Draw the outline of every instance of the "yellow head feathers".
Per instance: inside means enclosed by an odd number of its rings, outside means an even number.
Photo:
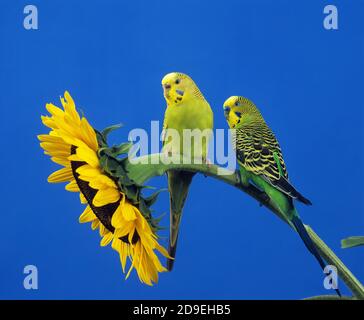
[[[188,75],[181,73],[176,72],[172,72],[164,76],[162,80],[162,85],[164,92],[164,96],[166,100],[168,106],[171,105],[177,105],[191,98],[198,99],[205,99],[195,83]]]
[[[263,119],[259,111],[253,102],[246,98],[241,96],[231,96],[223,103],[224,114],[230,128],[235,128],[241,124],[246,123],[255,119]]]

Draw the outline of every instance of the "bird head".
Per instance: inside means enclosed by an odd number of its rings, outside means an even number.
[[[198,98],[199,97],[203,97],[201,93],[198,88],[194,82],[188,75],[181,73],[176,72],[172,72],[164,76],[162,80],[162,85],[164,93],[164,96],[168,105],[178,105],[192,97]]]
[[[230,128],[234,128],[240,124],[250,121],[257,117],[261,118],[260,114],[253,102],[246,98],[241,96],[231,96],[225,101],[223,105],[224,115],[227,121]]]

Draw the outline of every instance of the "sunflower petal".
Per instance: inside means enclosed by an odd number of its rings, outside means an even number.
[[[80,192],[80,190],[75,180],[72,181],[68,184],[67,184],[65,188],[67,191],[74,192]]]
[[[80,224],[81,223],[85,223],[93,221],[94,220],[98,218],[96,216],[93,212],[89,206],[88,205],[80,216],[79,219]]]
[[[49,174],[48,181],[50,183],[55,183],[72,181],[74,178],[71,168],[67,167],[56,171],[50,175]]]
[[[113,238],[113,234],[110,232],[108,233],[104,236],[103,237],[100,243],[101,246],[106,246],[111,242]]]
[[[135,210],[138,210],[135,207],[128,202],[126,201],[124,206],[123,209],[123,215],[124,219],[128,221],[135,220],[136,218]]]
[[[117,202],[120,198],[120,193],[118,190],[111,188],[107,188],[109,189],[102,189],[97,192],[93,200],[93,205],[97,207],[100,207],[105,205],[108,204]]]
[[[99,160],[95,152],[96,151],[94,151],[88,147],[78,147],[76,151],[77,156],[85,162],[89,164],[91,166],[95,168],[98,168],[99,166]]]
[[[92,230],[96,230],[99,226],[100,225],[100,221],[97,219],[93,221],[91,225]]]

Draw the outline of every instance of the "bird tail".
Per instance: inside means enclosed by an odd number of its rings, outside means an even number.
[[[312,203],[309,199],[305,198],[302,194],[295,189],[295,188],[285,177],[281,176],[279,180],[273,182],[273,185],[281,191],[286,194],[290,197],[299,201],[307,205],[312,205]]]
[[[296,213],[293,217],[292,222],[305,245],[308,250],[312,253],[320,265],[323,271],[325,270],[326,264],[321,256],[318,251],[316,247],[308,233],[304,225],[299,217],[298,217]],[[335,289],[336,293],[341,297],[341,293],[340,293],[339,289]]]
[[[194,173],[183,171],[169,171],[168,174],[168,186],[170,194],[170,233],[169,246],[168,251],[171,258],[167,260],[167,267],[168,271],[172,270],[176,253],[178,237],[179,227],[181,220],[183,207],[188,194],[189,187],[192,181]]]

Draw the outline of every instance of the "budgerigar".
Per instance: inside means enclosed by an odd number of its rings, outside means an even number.
[[[183,131],[198,129],[202,131],[207,130],[212,130],[213,126],[213,114],[210,106],[192,79],[188,76],[181,73],[174,72],[166,75],[162,80],[164,95],[167,104],[164,121],[164,136],[163,149],[165,152],[172,153],[179,149],[179,154],[193,158],[198,156],[202,161],[206,161],[209,135],[198,144],[194,139],[190,148],[186,148],[183,142]],[[167,266],[168,270],[172,270],[176,249],[178,237],[179,227],[181,221],[182,211],[194,173],[185,171],[168,171],[168,186],[170,194],[170,230],[169,253],[171,257],[167,262]],[[179,138],[174,137],[168,133],[173,129],[179,134]]]
[[[294,205],[293,200],[297,200],[307,205],[311,205],[311,202],[295,189],[289,181],[286,167],[280,146],[273,133],[268,126],[256,106],[249,99],[238,96],[232,96],[226,100],[223,106],[225,116],[230,128],[236,129],[236,138],[235,145],[237,158],[240,169],[241,180],[243,184],[247,184],[251,182],[264,192],[275,204],[283,214],[293,225],[308,249],[315,256],[323,270],[325,268],[325,264],[317,249],[312,241],[303,224]],[[336,291],[340,296],[340,291]]]

